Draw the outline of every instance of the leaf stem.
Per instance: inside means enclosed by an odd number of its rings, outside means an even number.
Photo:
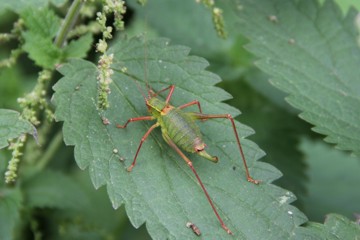
[[[81,0],[75,0],[72,4],[67,14],[54,42],[54,43],[57,47],[61,48],[65,41],[67,35],[73,26],[76,20],[80,10],[85,1]]]
[[[58,149],[61,145],[62,144],[63,136],[61,131],[59,131],[52,139],[52,140],[44,153],[39,161],[37,162],[36,167],[38,170],[42,170],[53,157]]]

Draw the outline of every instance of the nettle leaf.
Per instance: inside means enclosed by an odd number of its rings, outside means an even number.
[[[67,58],[82,58],[86,56],[86,54],[90,49],[92,45],[93,40],[92,35],[91,33],[87,33],[79,38],[80,39],[72,40],[68,45],[64,47],[64,57]]]
[[[31,8],[27,8],[29,9],[24,10],[21,15],[24,20],[26,26],[28,30],[22,33],[22,35],[25,41],[23,48],[29,55],[29,59],[30,57],[38,65],[45,68],[52,68],[60,59],[62,55],[62,50],[53,44],[53,39],[60,26],[60,18],[56,16],[52,10],[45,8],[38,10]]]
[[[236,13],[239,19],[238,30],[251,40],[247,48],[261,59],[256,63],[260,69],[272,76],[271,83],[275,86],[289,94],[287,101],[295,107],[303,111],[299,117],[315,125],[313,130],[326,136],[325,141],[337,144],[340,149],[353,151],[356,155],[360,156],[360,124],[359,120],[360,112],[360,99],[359,95],[360,89],[359,77],[360,73],[360,49],[356,41],[357,35],[354,26],[354,19],[357,14],[355,10],[351,10],[344,19],[340,11],[333,1],[327,1],[320,8],[315,0],[299,1],[283,1],[273,0],[264,2],[243,0],[237,2]]]
[[[299,239],[325,239],[332,240],[353,239],[357,239],[360,235],[360,228],[359,224],[351,221],[345,217],[337,214],[328,214],[323,225],[318,223],[309,223],[307,228],[299,228]]]
[[[20,118],[20,114],[17,112],[12,110],[4,109],[0,109],[0,149],[5,147],[8,146],[8,140],[10,140],[18,137],[22,134],[27,133],[35,134],[36,129],[34,127],[31,123],[27,121]]]
[[[5,240],[9,240],[14,239],[15,227],[18,222],[19,222],[20,218],[20,211],[22,204],[22,196],[20,190],[17,188],[12,189],[4,188],[0,187],[0,223],[1,221],[0,228],[0,239]]]
[[[38,207],[42,208],[47,207],[64,209],[67,208],[76,209],[78,210],[82,208],[89,207],[90,203],[82,189],[80,185],[72,178],[62,173],[49,170],[45,170],[30,179],[24,183],[23,189],[26,196],[26,202],[27,206],[32,207]]]
[[[22,11],[21,15],[28,30],[31,31],[36,34],[45,38],[54,38],[60,26],[60,18],[51,10],[47,8],[40,9],[28,8],[23,11]]]
[[[29,58],[33,60],[37,65],[46,68],[52,68],[59,60],[61,56],[61,50],[55,46],[50,38],[44,38],[41,36],[31,32],[23,32],[23,36],[26,42],[23,46],[23,49],[29,54]]]
[[[173,46],[165,39],[157,39],[144,42],[143,38],[133,38],[128,40],[120,38],[108,52],[114,54],[112,83],[109,97],[110,107],[107,111],[99,112],[96,107],[97,85],[97,67],[91,63],[83,60],[74,60],[62,66],[60,71],[64,76],[54,87],[55,92],[53,100],[57,107],[55,114],[58,120],[64,121],[63,133],[66,144],[75,146],[75,158],[81,170],[88,167],[93,184],[97,188],[105,184],[114,209],[124,204],[131,222],[137,228],[146,221],[147,230],[154,239],[196,239],[195,234],[185,226],[188,221],[195,223],[200,229],[205,239],[234,239],[222,229],[193,174],[186,164],[165,142],[162,138],[160,129],[155,129],[144,143],[139,155],[137,164],[131,173],[125,170],[131,164],[141,138],[153,123],[147,122],[130,123],[126,129],[116,129],[116,123],[124,123],[128,118],[148,115],[144,100],[133,79],[137,79],[139,85],[145,92],[145,78],[155,90],[159,90],[171,84],[177,85],[171,102],[175,107],[196,99],[201,102],[204,113],[229,113],[236,117],[239,111],[221,102],[230,97],[228,93],[213,85],[221,80],[217,76],[203,69],[209,65],[203,58],[188,55],[190,49],[180,46]],[[237,122],[237,126],[252,176],[263,181],[259,186],[247,182],[232,128],[230,122],[226,120],[210,120],[199,123],[210,153],[219,157],[219,163],[215,164],[191,154],[186,154],[192,159],[197,170],[222,217],[237,239],[287,239],[292,237],[296,228],[306,221],[306,217],[297,209],[289,204],[295,200],[295,195],[269,183],[280,177],[280,172],[270,165],[256,161],[264,154],[255,144],[243,138],[254,132],[250,128]],[[107,118],[111,124],[103,124],[102,118]],[[127,68],[126,74],[119,70]],[[186,111],[196,111],[190,108]]]
[[[46,1],[42,0],[20,0],[12,1],[4,0],[0,0],[0,7],[1,5],[0,13],[4,10],[9,9],[17,13],[21,13],[21,11],[29,7],[30,6],[32,7],[37,6],[38,8],[45,7],[51,2],[53,4],[57,6],[59,6],[63,5],[66,1],[67,0],[50,0]]]
[[[336,149],[332,148],[322,141],[311,141],[308,139],[302,139],[300,147],[305,156],[306,164],[308,165],[308,169],[307,173],[309,180],[306,187],[308,191],[307,195],[305,197],[306,215],[313,221],[323,221],[325,215],[330,212],[340,213],[350,218],[353,217],[354,212],[359,212],[360,191],[354,191],[354,189],[358,189],[358,184],[360,181],[360,167],[358,159]]]

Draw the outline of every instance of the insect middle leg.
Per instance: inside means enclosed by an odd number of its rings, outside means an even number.
[[[207,119],[222,118],[226,118],[230,120],[232,125],[233,130],[235,135],[238,147],[240,151],[241,158],[242,158],[246,173],[247,178],[247,182],[248,181],[255,184],[259,184],[260,182],[261,181],[257,180],[254,179],[250,176],[246,161],[243,151],[235,124],[233,117],[229,114],[207,114],[195,113],[191,113],[192,115],[196,117],[196,119],[202,120]]]
[[[143,143],[147,138],[153,129],[159,126],[159,123],[155,123],[155,124],[151,126],[142,138],[139,145],[135,155],[134,159],[132,163],[127,169],[128,172],[132,171],[132,168],[135,166],[137,157]],[[119,128],[126,128],[128,124],[128,123],[137,121],[148,120],[154,120],[154,117],[152,116],[143,116],[141,117],[131,118],[127,120],[127,121],[124,125],[116,124],[116,127]]]
[[[137,157],[140,150],[144,141],[145,141],[154,128],[158,127],[160,124],[158,123],[154,123],[156,124],[152,125],[144,135],[141,140],[135,155],[134,159],[132,163],[127,169],[128,172],[132,171],[133,167],[135,166]]]
[[[152,116],[142,116],[140,117],[132,118],[128,119],[126,123],[124,125],[116,124],[116,127],[119,128],[126,128],[129,123],[132,122],[147,120],[154,120],[156,119]]]

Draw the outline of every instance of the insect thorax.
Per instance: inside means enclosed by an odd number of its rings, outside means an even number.
[[[149,108],[149,110],[152,115],[156,114],[157,116],[156,111],[159,115],[161,111],[161,110],[165,108],[166,104],[165,101],[163,101],[155,97],[153,97],[148,100],[147,100],[146,104]]]

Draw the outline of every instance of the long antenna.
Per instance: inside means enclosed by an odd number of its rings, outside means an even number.
[[[148,79],[148,66],[147,61],[148,57],[147,38],[147,33],[148,32],[144,31],[144,75],[146,86],[146,87],[148,94],[148,98],[150,98],[150,92],[152,92],[152,90],[149,84]],[[147,17],[145,17],[145,21],[144,26],[145,24],[145,29],[147,29]]]
[[[145,102],[147,101],[147,99],[143,91],[142,90],[142,89],[138,81],[134,79],[132,80],[134,80],[139,91],[143,97]]]

